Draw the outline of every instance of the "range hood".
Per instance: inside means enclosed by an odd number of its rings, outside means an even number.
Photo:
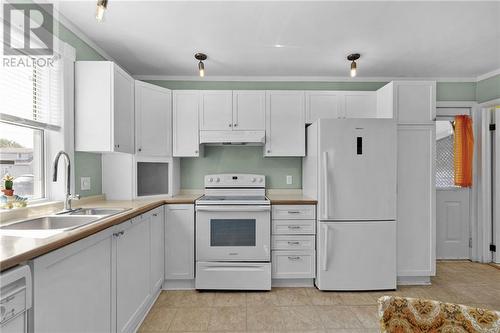
[[[265,131],[262,130],[258,131],[230,131],[232,130],[224,131],[213,131],[202,130],[200,133],[200,144],[223,145],[263,145],[265,142]]]

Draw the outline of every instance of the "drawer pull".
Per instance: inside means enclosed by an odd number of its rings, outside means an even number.
[[[299,214],[302,212],[298,211],[287,211],[288,214]]]
[[[298,241],[288,241],[288,245],[300,245],[300,242]]]
[[[301,259],[301,257],[299,256],[288,256],[288,259],[292,261],[296,261]]]
[[[288,229],[301,229],[301,226],[294,225],[290,225],[289,224]]]

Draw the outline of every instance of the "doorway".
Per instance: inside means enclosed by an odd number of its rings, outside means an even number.
[[[471,194],[470,188],[463,188],[455,185],[454,178],[454,142],[455,136],[453,123],[455,115],[463,114],[470,115],[470,108],[438,108],[436,122],[436,259],[470,259]]]

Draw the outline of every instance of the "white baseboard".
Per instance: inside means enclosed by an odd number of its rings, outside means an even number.
[[[195,280],[193,279],[190,279],[186,280],[165,280],[162,287],[163,290],[194,290],[195,288]]]
[[[156,301],[160,294],[162,290],[160,288],[153,297],[152,296],[151,301],[147,308],[144,312],[142,317],[138,322],[133,332],[136,333],[140,327]]]
[[[272,279],[272,287],[314,287],[314,279],[310,278],[311,279]]]
[[[402,277],[398,277],[397,280],[397,284],[400,285],[431,285],[431,278],[428,276],[406,276]]]

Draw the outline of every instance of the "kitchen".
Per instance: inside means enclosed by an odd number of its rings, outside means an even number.
[[[499,271],[495,245],[500,238],[496,208],[499,203],[496,158],[500,140],[492,131],[500,97],[497,15],[500,10],[499,2],[244,2],[93,1],[7,2],[3,5],[4,59],[50,59],[52,65],[2,66],[0,75],[2,190],[0,236],[2,332],[303,331],[394,331],[393,320],[384,315],[400,301],[462,304],[464,310],[474,306],[498,319],[500,306]],[[354,12],[361,18],[348,37],[342,27]],[[22,32],[27,26],[37,37],[33,50]],[[423,14],[435,20],[434,26],[420,22]],[[437,29],[448,35],[449,44],[433,33]],[[449,134],[436,124],[438,119],[450,126]],[[453,141],[450,147],[439,143],[443,136]],[[468,22],[456,23],[460,15],[468,15]],[[425,39],[422,46],[407,34]],[[477,50],[462,49],[474,41]],[[451,175],[452,185],[439,185]],[[328,32],[331,23],[340,31]],[[39,24],[46,34],[35,32]]]

